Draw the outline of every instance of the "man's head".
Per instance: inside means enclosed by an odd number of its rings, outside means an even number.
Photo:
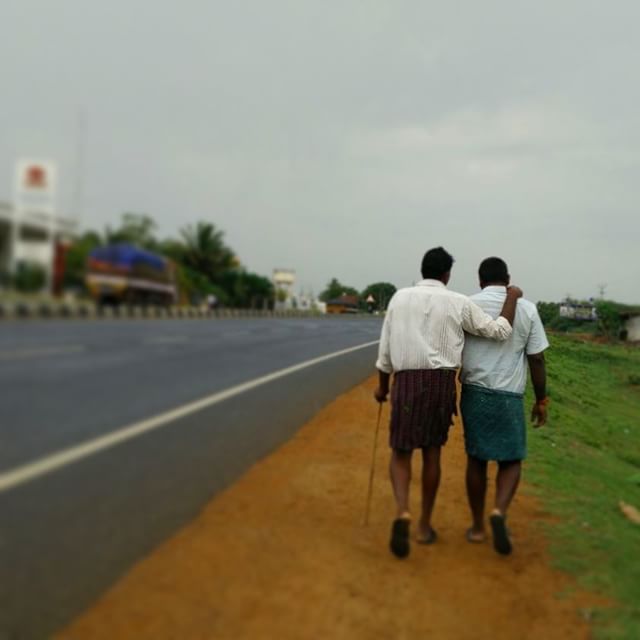
[[[489,257],[481,262],[478,272],[481,288],[491,285],[501,285],[508,286],[510,282],[510,277],[507,265],[501,258],[495,257]]]
[[[436,247],[426,252],[423,258],[421,268],[422,277],[426,279],[432,279],[439,280],[445,284],[449,281],[451,269],[454,261],[453,257],[445,250],[441,247]]]

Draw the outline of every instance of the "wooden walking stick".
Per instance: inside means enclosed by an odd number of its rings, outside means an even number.
[[[368,524],[370,509],[374,476],[377,447],[378,435],[380,425],[383,402],[380,401],[374,438],[372,458],[370,471],[369,482],[363,526],[367,526]]]

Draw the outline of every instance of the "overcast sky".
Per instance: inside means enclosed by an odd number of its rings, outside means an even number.
[[[126,211],[147,212],[158,221],[161,235],[172,235],[183,225],[203,218],[216,224],[247,268],[269,275],[275,266],[296,269],[299,287],[318,293],[332,276],[358,288],[382,279],[403,287],[420,278],[419,265],[425,249],[441,244],[457,258],[450,287],[469,294],[477,289],[476,270],[480,259],[495,254],[507,260],[513,278],[532,300],[558,300],[566,294],[596,297],[599,283],[607,283],[606,297],[639,303],[640,83],[640,5],[634,1],[449,2],[257,0],[250,2],[127,0],[3,0],[0,6],[0,199],[11,200],[14,161],[21,156],[55,159],[60,179],[59,211],[74,209],[78,112],[85,112],[87,123],[83,227],[104,227]]]

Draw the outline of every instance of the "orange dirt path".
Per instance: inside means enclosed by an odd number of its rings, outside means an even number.
[[[444,453],[442,482],[434,519],[440,540],[430,547],[413,544],[408,560],[398,560],[391,555],[387,545],[393,505],[387,474],[388,449],[387,442],[388,406],[384,411],[380,432],[370,524],[362,526],[377,407],[372,399],[374,377],[332,402],[277,451],[250,469],[241,479],[210,502],[198,518],[140,562],[75,622],[57,636],[65,640],[117,639],[152,640],[328,639],[332,640],[433,638],[441,640],[584,639],[590,636],[589,627],[577,611],[592,598],[577,593],[571,580],[550,568],[548,555],[537,524],[544,515],[535,499],[520,492],[509,514],[515,549],[512,557],[499,557],[489,544],[471,545],[463,538],[469,520],[464,488],[464,453],[459,424],[454,427]],[[419,459],[416,455],[412,500],[415,520],[418,515]]]

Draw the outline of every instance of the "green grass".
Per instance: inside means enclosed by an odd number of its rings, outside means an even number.
[[[558,568],[574,574],[583,586],[614,599],[616,605],[596,611],[595,637],[610,639],[640,639],[640,526],[629,522],[619,510],[618,503],[622,500],[640,509],[640,386],[635,382],[640,376],[640,349],[623,346],[600,345],[569,337],[551,336],[551,347],[547,353],[548,393],[551,399],[549,424],[540,430],[529,430],[529,461],[527,465],[527,478],[551,514],[557,516],[548,530],[553,558]],[[527,406],[531,407],[532,395],[530,388],[527,393]]]

